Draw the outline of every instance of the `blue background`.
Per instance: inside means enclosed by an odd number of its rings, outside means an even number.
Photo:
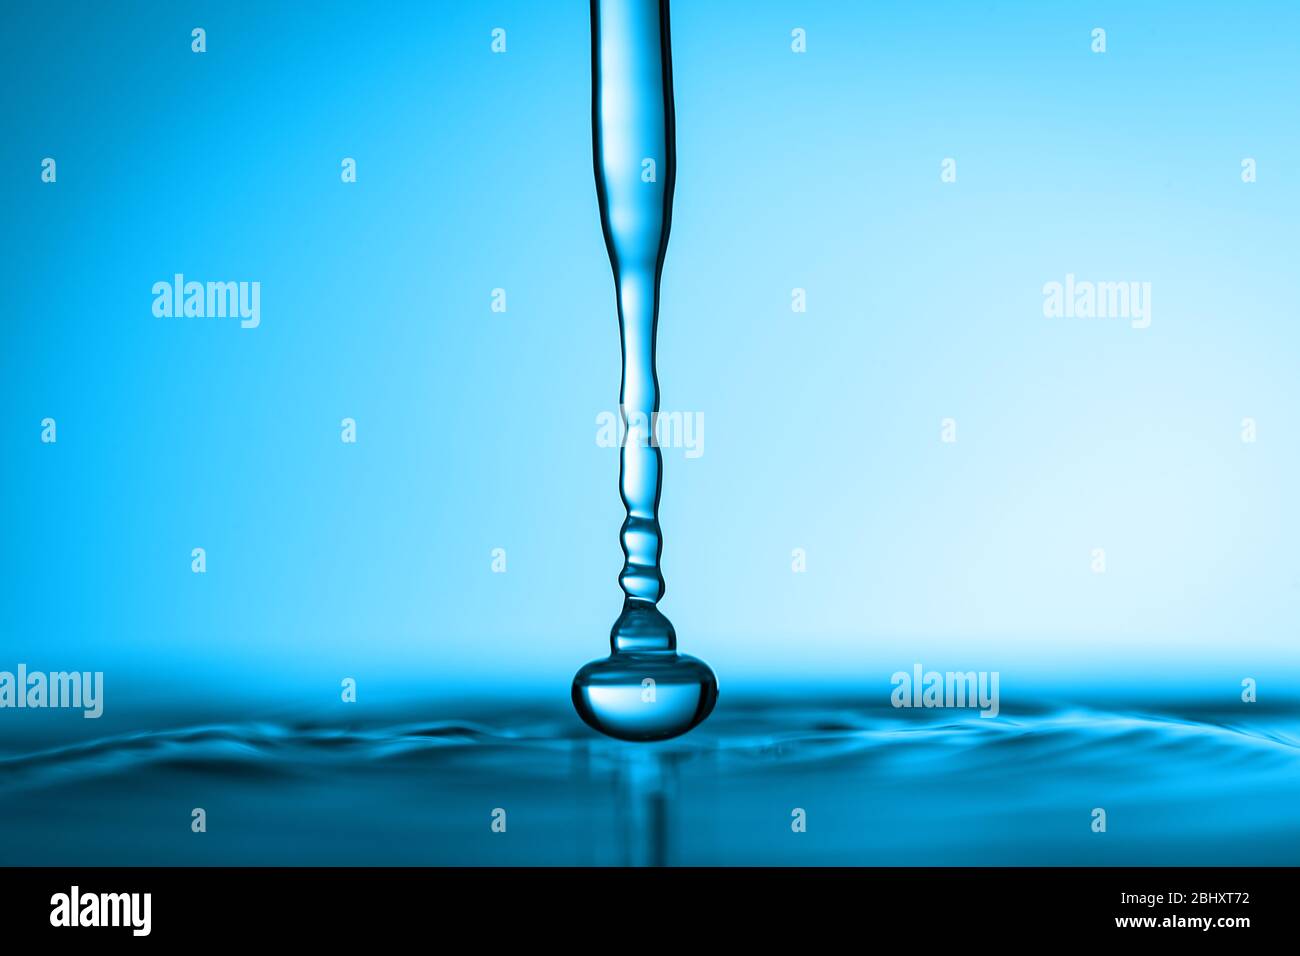
[[[912,666],[1003,671],[1002,694],[1028,697],[1052,687],[1204,692],[1231,703],[1248,675],[1268,694],[1294,680],[1300,599],[1295,295],[1300,17],[1295,4],[767,3],[681,3],[672,12],[679,172],[658,339],[663,408],[704,413],[704,456],[665,450],[665,604],[685,650],[711,661],[728,690],[771,693],[823,682],[885,702],[891,673]],[[358,679],[360,703],[529,693],[563,701],[574,669],[604,651],[619,602],[617,451],[596,445],[596,415],[617,406],[619,353],[612,287],[592,186],[588,13],[584,3],[10,5],[0,43],[2,269],[0,668],[104,670],[109,715],[162,699],[228,709],[336,707],[342,677]],[[151,287],[178,272],[198,281],[261,281],[262,326],[243,331],[234,320],[154,318]],[[1043,317],[1042,285],[1065,278],[1152,282],[1153,325]],[[191,548],[207,549],[207,574],[190,573]],[[58,444],[39,442],[44,417],[58,420]],[[791,28],[807,29],[808,53],[791,53]],[[358,444],[340,442],[342,418],[356,418]],[[508,53],[490,52],[492,28],[507,29]],[[340,182],[342,158],[357,159],[358,183]],[[1258,160],[1258,183],[1240,181],[1242,158]],[[958,182],[940,183],[943,158],[958,160]],[[1108,573],[1091,573],[1092,548],[1106,548]],[[58,183],[40,182],[45,156],[58,160]],[[1242,418],[1258,420],[1259,441],[1241,442]],[[489,310],[494,287],[507,289],[508,313]],[[207,53],[190,52],[194,26],[207,29]],[[807,289],[808,312],[790,311],[793,287]],[[939,441],[944,417],[958,421],[957,443]],[[1095,26],[1108,30],[1106,54],[1089,50]],[[807,573],[791,573],[791,549],[807,550]],[[67,732],[88,732],[78,715],[58,714]],[[507,549],[508,573],[490,571],[496,547]]]

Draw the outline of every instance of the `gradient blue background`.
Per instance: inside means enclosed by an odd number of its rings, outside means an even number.
[[[712,662],[727,692],[835,682],[882,704],[895,669],[1002,669],[1004,697],[1055,685],[1181,692],[1192,679],[1228,703],[1250,675],[1265,694],[1294,686],[1300,535],[1295,226],[1300,195],[1300,13],[1294,4],[745,3],[678,3],[673,25],[679,168],[658,341],[664,409],[704,413],[704,456],[665,451],[665,603],[685,649]],[[588,16],[586,3],[12,4],[0,40],[3,326],[0,340],[1,668],[104,670],[110,714],[154,699],[293,709],[337,704],[340,678],[358,679],[361,701],[532,693],[564,699],[573,670],[603,652],[619,603],[617,451],[596,446],[596,415],[617,405],[619,351],[612,288],[592,187]],[[1153,325],[1043,318],[1041,286],[1065,278],[1151,281]],[[261,281],[262,323],[153,317],[151,285],[178,272],[198,281]],[[40,444],[43,417],[58,419],[58,444]],[[490,53],[491,28],[508,30],[508,54]],[[358,444],[339,442],[341,418],[357,419]],[[58,159],[58,184],[39,181],[44,156]],[[340,183],[341,158],[357,159],[358,183]],[[958,420],[958,443],[939,442],[942,418]],[[191,574],[190,550],[207,548],[207,574]],[[791,313],[791,288],[807,288],[808,313]],[[1259,182],[1240,182],[1242,157],[1258,160]],[[808,53],[790,52],[791,28],[807,29]],[[1108,573],[1090,572],[1091,548],[1107,549]],[[190,52],[192,27],[207,29],[208,53]],[[958,183],[939,182],[943,158],[957,158]],[[1089,51],[1094,26],[1108,30],[1108,53]],[[508,290],[508,313],[489,310],[492,288]],[[1258,443],[1239,440],[1245,416],[1259,421]],[[490,573],[495,547],[508,550],[508,573]],[[808,552],[807,573],[790,573],[794,547]]]

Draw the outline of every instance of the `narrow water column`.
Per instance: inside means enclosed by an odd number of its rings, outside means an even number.
[[[673,650],[675,637],[642,606],[657,604],[665,590],[661,571],[662,537],[657,514],[661,490],[662,457],[654,432],[659,395],[655,356],[659,283],[669,236],[675,171],[673,102],[668,7],[662,0],[592,0],[593,69],[593,156],[602,227],[615,281],[622,354],[620,409],[625,437],[620,453],[620,491],[627,515],[620,534],[625,561],[620,578],[637,635],[614,633],[612,650]]]
[[[714,709],[718,682],[706,663],[676,652],[676,631],[657,606],[666,591],[660,565],[663,546],[658,510],[662,486],[662,455],[654,436],[660,392],[655,361],[660,277],[669,236],[675,172],[674,114],[668,0],[591,0],[593,157],[600,218],[613,273],[622,355],[620,410],[625,435],[620,454],[620,494],[627,514],[619,534],[625,561],[618,579],[624,595],[622,611],[610,632],[611,657],[586,664],[575,677],[571,697],[581,718],[600,732],[627,740],[648,741],[674,737],[694,727]]]

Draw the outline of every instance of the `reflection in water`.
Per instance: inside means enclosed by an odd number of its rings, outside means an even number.
[[[662,761],[659,753],[643,749],[629,751],[623,755],[618,770],[619,784],[620,814],[623,832],[624,864],[636,866],[661,866],[666,862],[667,842],[667,818],[668,810]]]
[[[1294,711],[1252,711],[1256,720],[1187,707],[1150,715],[1121,709],[1063,709],[982,719],[972,714],[730,705],[692,735],[657,744],[628,744],[597,737],[564,713],[541,709],[475,721],[354,724],[215,724],[121,735],[61,747],[16,747],[11,739],[0,763],[0,860],[12,864],[466,864],[660,865],[743,864],[1294,864],[1300,861],[1300,745]],[[190,833],[190,811],[207,810],[208,833]],[[500,806],[508,813],[507,833],[491,832],[491,812]],[[793,833],[789,823],[795,806],[807,811],[807,833]],[[1108,832],[1091,832],[1091,811],[1106,808]]]

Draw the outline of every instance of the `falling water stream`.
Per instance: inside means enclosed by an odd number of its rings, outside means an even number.
[[[620,455],[620,492],[627,513],[620,534],[625,561],[619,580],[624,593],[624,606],[610,633],[611,657],[586,664],[575,676],[572,689],[573,704],[584,721],[605,734],[626,740],[653,741],[681,735],[708,717],[717,699],[717,681],[707,663],[677,652],[675,628],[657,607],[666,590],[660,564],[663,543],[658,513],[662,484],[662,456],[654,434],[660,396],[655,357],[660,281],[670,230],[676,161],[668,0],[592,0],[593,155],[600,217],[614,278],[622,351],[620,406],[625,438]]]

